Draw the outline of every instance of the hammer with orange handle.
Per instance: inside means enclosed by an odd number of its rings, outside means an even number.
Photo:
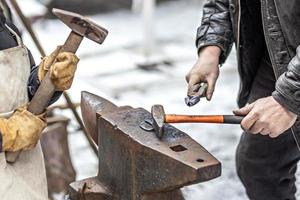
[[[152,125],[155,132],[158,138],[162,138],[164,134],[164,124],[167,123],[208,123],[229,124],[240,124],[244,117],[243,116],[227,115],[184,115],[166,114],[162,105],[156,105],[152,106],[151,112],[153,123]]]

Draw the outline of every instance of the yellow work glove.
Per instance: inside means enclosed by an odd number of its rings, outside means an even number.
[[[57,47],[57,48],[50,56],[44,57],[39,67],[38,77],[41,82],[45,76],[49,69],[50,71],[50,77],[53,83],[58,91],[63,91],[68,89],[71,87],[79,59],[78,58],[75,54],[68,52],[60,52],[61,48],[62,47]]]
[[[7,119],[0,118],[0,131],[2,135],[2,151],[16,152],[22,150],[29,150],[34,148],[38,142],[41,134],[47,125],[45,118],[45,114],[36,116],[28,111],[26,106],[18,108],[11,117]]]

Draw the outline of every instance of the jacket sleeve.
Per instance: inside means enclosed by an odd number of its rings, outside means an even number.
[[[233,41],[234,40],[229,8],[229,0],[206,0],[208,1],[204,4],[202,21],[201,26],[197,29],[196,45],[199,52],[202,47],[215,45],[219,47],[222,51],[220,58],[220,64],[223,64],[228,56],[232,47]]]
[[[276,88],[272,95],[274,98],[276,100],[282,105],[292,112],[300,116],[300,46],[298,46],[297,50],[296,55],[291,61],[288,66],[288,71],[283,74],[279,77],[276,83]]]

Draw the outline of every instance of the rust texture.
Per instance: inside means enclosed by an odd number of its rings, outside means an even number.
[[[48,123],[48,127],[44,132],[41,138],[41,142],[45,160],[46,172],[47,176],[47,180],[49,199],[53,199],[53,195],[56,193],[68,194],[68,187],[71,182],[75,181],[76,172],[75,171],[71,161],[68,145],[68,134],[67,127],[69,122],[68,118],[56,116],[47,119]]]
[[[157,138],[154,131],[146,131],[141,128],[140,124],[147,119],[151,119],[151,114],[142,108],[122,107],[118,107],[99,96],[97,104],[97,96],[84,91],[82,101],[82,112],[84,118],[97,119],[96,127],[93,127],[95,123],[93,120],[85,120],[86,125],[97,130],[98,135],[99,153],[99,169],[98,176],[70,184],[70,198],[73,200],[100,200],[104,199],[111,200],[151,200],[155,199],[168,200],[184,200],[179,188],[189,185],[210,180],[221,175],[221,163],[199,144],[183,132],[170,125],[166,124],[163,137],[161,139]],[[99,104],[104,112],[99,111]]]
[[[118,107],[112,103],[103,98],[93,94],[89,93],[82,93],[81,100],[82,115],[83,121],[87,130],[90,134],[94,141],[98,144],[98,140],[97,125],[96,113],[104,113],[116,110]]]

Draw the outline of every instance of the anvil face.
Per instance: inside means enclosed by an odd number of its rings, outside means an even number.
[[[166,125],[165,129],[165,133],[162,139],[157,138],[154,131],[146,131],[140,128],[140,124],[147,119],[151,119],[151,113],[141,108],[122,107],[112,106],[110,102],[99,97],[99,105],[111,107],[109,111],[102,112],[98,110],[97,115],[97,127],[94,128],[98,131],[99,157],[99,172],[97,178],[100,184],[106,186],[115,199],[129,200],[134,199],[138,200],[143,199],[152,199],[146,195],[153,195],[177,190],[184,186],[210,180],[221,175],[221,164],[206,150],[199,144],[183,132],[170,125]],[[89,93],[84,93],[85,98],[82,99],[86,109]],[[97,110],[92,108],[96,103],[89,108],[89,114],[94,115],[90,110]],[[91,123],[91,121],[83,120],[87,123]],[[90,96],[95,99],[96,96]],[[86,112],[83,116],[87,116]]]

